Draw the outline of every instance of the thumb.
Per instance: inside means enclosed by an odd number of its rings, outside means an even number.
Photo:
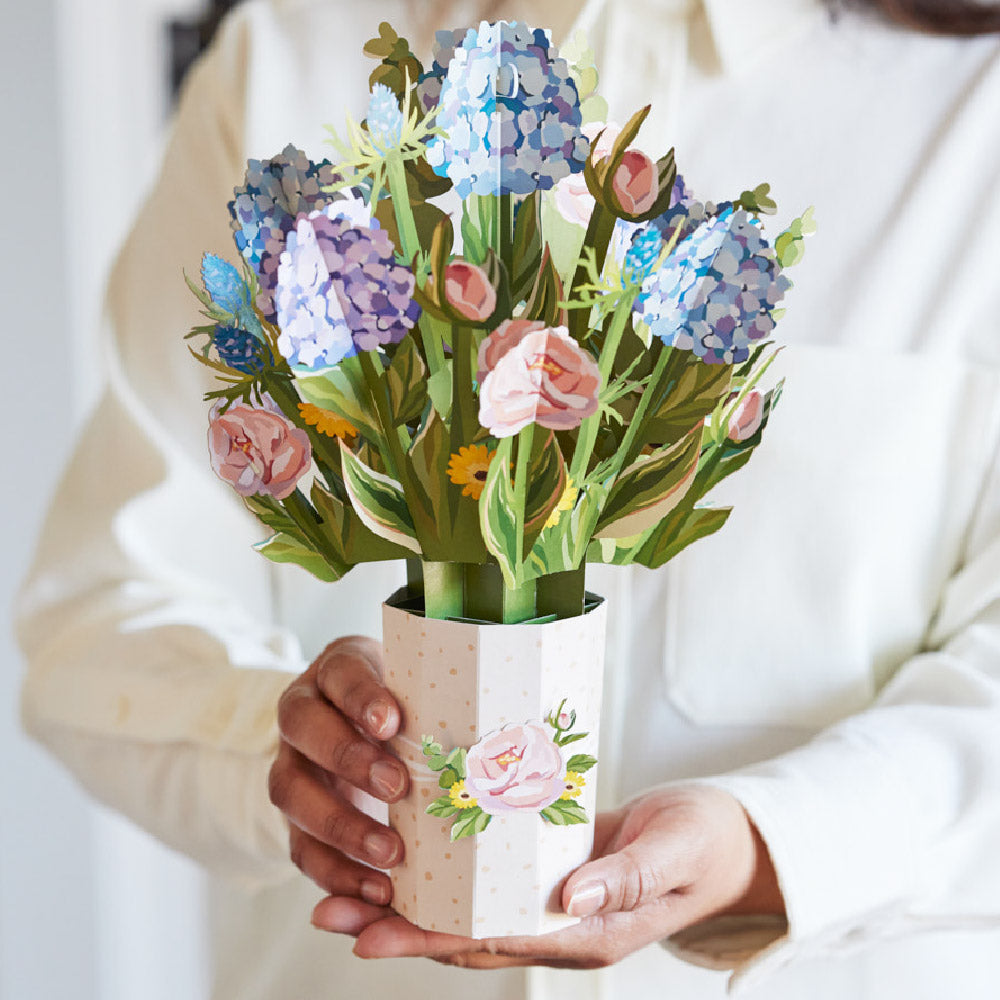
[[[583,865],[570,876],[563,889],[562,901],[566,914],[577,917],[590,916],[598,912],[630,911],[694,880],[694,854],[690,828],[666,812],[660,812],[651,817],[633,840],[616,852]]]

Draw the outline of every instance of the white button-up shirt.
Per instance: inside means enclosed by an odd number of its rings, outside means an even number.
[[[619,122],[650,99],[655,110],[639,142],[657,156],[671,145],[696,194],[719,201],[768,179],[782,209],[779,225],[813,203],[819,223],[778,330],[785,392],[754,461],[713,498],[736,508],[727,526],[658,572],[596,567],[589,586],[607,594],[612,617],[600,796],[607,805],[667,780],[711,776],[741,800],[766,839],[785,894],[789,923],[702,925],[671,943],[687,959],[735,967],[749,998],[994,998],[1000,898],[1000,336],[1000,46],[996,40],[932,39],[845,14],[836,24],[815,0],[605,1],[582,9],[603,69],[603,89]],[[350,941],[312,931],[307,918],[318,893],[288,862],[284,821],[266,800],[266,774],[276,746],[275,701],[289,680],[333,635],[378,631],[379,602],[399,581],[397,566],[361,566],[339,585],[320,585],[298,570],[271,566],[249,548],[262,532],[208,468],[202,374],[180,337],[198,317],[179,270],[195,273],[204,249],[234,257],[225,206],[249,156],[268,156],[292,141],[323,157],[322,124],[362,113],[370,63],[360,51],[383,17],[406,28],[413,5],[249,0],[230,18],[209,56],[192,71],[160,179],[121,254],[111,284],[107,392],[88,425],[51,513],[21,605],[21,640],[30,664],[23,700],[25,722],[97,795],[215,873],[217,1000],[373,996],[514,998],[720,997],[727,980],[652,946],[609,971],[469,973],[411,960],[366,964],[350,956]]]

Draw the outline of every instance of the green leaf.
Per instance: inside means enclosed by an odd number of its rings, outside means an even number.
[[[524,547],[529,552],[547,520],[559,503],[567,486],[567,474],[564,459],[554,434],[550,431],[544,439],[537,432],[533,439],[535,443],[528,472],[528,484],[525,501],[524,530],[525,534]]]
[[[488,246],[481,230],[470,214],[468,200],[463,205],[463,213],[461,223],[461,231],[463,243],[463,255],[467,261],[478,266],[483,264],[486,259]]]
[[[571,756],[567,764],[567,770],[579,773],[583,773],[591,769],[597,764],[597,760],[594,756],[586,754],[576,754]]]
[[[548,326],[566,325],[565,311],[561,304],[564,297],[562,281],[554,263],[549,249],[546,245],[534,282],[520,318],[543,322]]]
[[[443,420],[447,420],[450,413],[452,400],[452,380],[451,361],[447,360],[444,365],[427,379],[427,390],[434,408]]]
[[[441,770],[439,780],[439,786],[444,789],[448,789],[462,778],[456,770],[448,765]]]
[[[422,737],[422,751],[425,756],[442,756],[444,753],[442,745],[431,737],[426,735]]]
[[[451,751],[447,758],[447,765],[456,772],[459,778],[464,779],[466,776],[466,763],[467,751],[463,748],[456,748]]]
[[[275,563],[294,563],[305,569],[324,582],[332,582],[342,578],[351,567],[347,565],[333,566],[325,558],[289,534],[278,533],[253,547]]]
[[[589,822],[586,812],[576,801],[559,799],[541,811],[540,815],[547,821],[556,825],[569,825],[584,824]]]
[[[703,430],[703,424],[698,424],[689,431],[687,437],[665,449],[648,456],[642,456],[619,475],[611,491],[597,526],[596,537],[629,537],[639,534],[660,521],[681,501],[694,480],[698,466]]]
[[[457,807],[453,805],[449,796],[442,796],[430,803],[425,810],[427,814],[444,818],[448,818],[461,811]]]
[[[489,552],[496,558],[508,587],[514,588],[518,586],[521,557],[518,546],[514,491],[510,474],[513,437],[502,438],[489,469],[479,504],[480,522],[483,539]]]
[[[556,739],[559,746],[565,746],[583,739],[587,737],[590,733],[582,732],[580,733],[559,735]]]
[[[372,532],[419,555],[422,549],[417,540],[412,518],[401,485],[390,477],[375,471],[365,464],[341,441],[341,447],[345,486],[353,506],[361,519]]]
[[[460,810],[462,814],[454,823],[451,830],[450,838],[453,842],[466,837],[475,835],[486,829],[490,822],[492,816],[482,811],[478,806]]]
[[[335,368],[316,376],[296,376],[296,386],[301,395],[309,402],[334,412],[351,423],[369,440],[378,441],[381,437],[365,380],[356,356],[344,360]]]
[[[675,524],[668,520],[654,529],[631,561],[637,562],[651,569],[655,569],[663,565],[689,545],[720,530],[729,518],[732,508],[695,508],[687,513],[679,523]]]
[[[389,390],[390,408],[394,426],[399,426],[419,420],[427,401],[426,368],[416,348],[413,337],[405,337],[398,346],[386,375]]]
[[[732,367],[725,365],[708,365],[698,359],[690,361],[679,351],[677,356],[684,366],[677,379],[653,413],[645,431],[643,444],[665,445],[674,443],[713,412],[718,403],[728,395],[732,380]]]
[[[529,553],[525,573],[527,579],[577,569],[584,559],[598,519],[608,494],[607,488],[600,483],[586,483],[573,510],[563,515],[555,526],[542,531]]]
[[[371,531],[350,504],[346,504],[329,492],[317,479],[311,488],[310,499],[321,520],[318,529],[331,548],[345,564],[352,566],[362,562],[388,561],[407,558],[412,553],[406,548],[396,544]]]
[[[264,524],[276,532],[289,534],[297,537],[302,540],[301,533],[292,517],[285,512],[278,500],[259,494],[243,498],[245,506]]]
[[[512,302],[516,304],[527,298],[541,263],[543,248],[540,212],[541,200],[536,189],[518,208],[515,223],[513,241],[513,269],[510,286]]]

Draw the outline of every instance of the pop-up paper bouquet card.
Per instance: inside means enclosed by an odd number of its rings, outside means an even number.
[[[291,145],[270,159],[252,160],[230,206],[239,264],[206,253],[196,291],[208,320],[195,356],[218,373],[208,434],[213,467],[272,533],[258,548],[270,560],[299,564],[322,580],[336,581],[361,561],[406,560],[408,584],[384,602],[385,679],[402,706],[403,723],[394,748],[411,772],[411,792],[389,815],[405,843],[405,862],[393,872],[395,908],[421,926],[479,937],[542,932],[574,922],[558,908],[558,886],[592,849],[606,608],[584,585],[587,562],[657,567],[724,524],[730,511],[704,502],[713,486],[745,465],[762,437],[781,385],[763,392],[761,379],[777,353],[771,337],[788,282],[783,269],[799,259],[812,223],[808,212],[769,244],[760,217],[774,211],[767,184],[720,203],[697,201],[679,174],[661,136],[640,136],[648,107],[620,127],[608,122],[591,55],[580,39],[560,56],[546,31],[500,21],[437,34],[433,63],[426,69],[387,23],[365,49],[375,60],[366,119],[330,133],[336,161],[313,162]]]

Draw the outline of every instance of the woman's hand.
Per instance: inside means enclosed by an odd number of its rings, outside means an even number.
[[[372,639],[347,636],[330,644],[303,674],[288,687],[279,701],[278,718],[281,741],[269,778],[270,800],[284,813],[290,825],[290,852],[293,862],[324,891],[339,896],[354,896],[374,904],[389,904],[392,888],[386,875],[375,868],[389,868],[401,861],[404,847],[397,833],[361,812],[351,801],[358,788],[388,803],[400,799],[408,789],[407,769],[380,744],[397,733],[400,722],[400,708],[381,682],[381,647]]]
[[[562,904],[567,913],[585,918],[578,925],[540,937],[515,937],[480,940],[424,931],[386,907],[372,905],[335,893],[316,906],[312,920],[319,928],[356,936],[355,953],[364,959],[422,955],[448,964],[481,968],[536,964],[561,967],[592,968],[610,965],[642,947],[716,914],[782,914],[784,905],[767,849],[738,801],[719,789],[695,784],[653,791],[616,812],[597,817],[595,859],[571,874],[562,891]]]

